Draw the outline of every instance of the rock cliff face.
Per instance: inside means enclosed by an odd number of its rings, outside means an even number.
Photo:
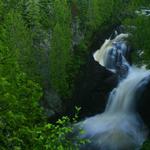
[[[82,77],[79,77],[79,80],[77,84],[76,85],[76,89],[74,95],[74,102],[73,106],[76,105],[81,107],[82,108],[81,113],[81,118],[87,116],[85,117],[90,116],[99,113],[103,112],[105,108],[109,94],[112,90],[112,89],[116,87],[118,83],[118,73],[114,73],[108,70],[104,67],[94,60],[93,55],[94,51],[91,51],[86,65],[83,72]],[[94,38],[93,44],[91,45],[91,49],[95,50],[99,48],[102,44],[104,40],[110,36],[108,33],[110,33],[114,30],[110,28],[109,29],[103,31],[103,36],[102,38],[102,34],[98,35]],[[127,58],[127,60],[131,63],[130,55],[128,52],[126,56]],[[123,72],[123,70],[120,70],[120,72]]]
[[[143,93],[137,103],[137,110],[141,116],[144,122],[150,130],[150,81],[147,86],[146,86],[144,91],[143,92]]]
[[[91,40],[89,40],[87,47],[88,48],[90,53],[88,57],[89,58],[84,58],[87,60],[85,65],[80,69],[81,74],[78,75],[77,78],[75,85],[75,90],[71,99],[63,101],[57,94],[57,93],[52,92],[52,94],[50,90],[45,91],[43,105],[47,113],[47,114],[50,118],[50,120],[57,120],[60,116],[65,114],[69,115],[73,113],[74,108],[76,105],[82,107],[81,113],[81,117],[83,117],[95,114],[95,113],[102,112],[104,108],[109,92],[116,86],[117,79],[116,75],[107,70],[96,62],[94,61],[93,56],[92,57],[94,51],[98,49],[105,39],[109,37],[114,28],[119,25],[113,25],[109,23],[105,26],[98,31],[100,32],[93,33],[93,36],[91,36]],[[79,32],[78,22],[75,20],[73,24],[73,47],[76,47],[82,39],[84,39],[83,33]],[[56,106],[59,105],[59,107]],[[56,103],[61,103],[59,104]]]
[[[76,99],[76,105],[81,106],[82,109],[81,114],[82,117],[87,116],[94,115],[94,114],[103,112],[106,102],[107,104],[107,99],[109,95],[109,93],[117,84],[117,75],[107,70],[96,62],[94,60],[92,56],[90,56],[88,64],[86,69],[85,76],[84,76],[82,81],[76,90],[75,101]]]

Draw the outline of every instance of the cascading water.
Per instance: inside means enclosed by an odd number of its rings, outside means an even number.
[[[145,86],[148,82],[150,78],[150,71],[130,66],[125,57],[127,50],[127,45],[124,39],[128,37],[128,34],[121,34],[112,40],[109,39],[105,41],[101,48],[95,52],[93,56],[95,60],[101,65],[114,72],[118,73],[119,75],[120,82],[117,88],[114,89],[110,94],[104,113],[96,115],[96,116],[88,118],[78,123],[76,126],[84,130],[85,130],[85,134],[81,135],[82,138],[89,138],[91,142],[80,148],[86,150],[130,150],[139,149],[142,144],[147,136],[147,130],[144,124],[135,109],[136,103]]]
[[[120,67],[129,66],[127,60],[126,62],[125,56],[127,52],[128,49],[127,48],[126,42],[123,40],[126,39],[128,36],[128,34],[122,34],[118,35],[115,39],[111,40],[112,39],[106,39],[104,43],[100,49],[95,52],[93,56],[95,60],[96,61],[101,65],[107,68],[108,70],[113,71],[115,72],[117,69],[117,67]]]

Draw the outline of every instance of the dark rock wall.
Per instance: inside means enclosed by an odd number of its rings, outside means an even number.
[[[137,105],[137,110],[142,118],[142,119],[149,129],[150,129],[150,81],[145,88],[145,91],[144,89],[143,93],[139,99]]]
[[[117,76],[98,64],[98,63],[94,61],[93,57],[91,56],[88,63],[85,74],[83,78],[80,82],[81,82],[76,89],[74,98],[77,106],[80,106],[82,109],[81,113],[81,117],[88,116],[103,112],[110,92],[117,84]]]
[[[47,102],[51,104],[49,109],[55,110],[51,106],[53,106],[57,108],[53,115],[53,113],[50,120],[56,120],[62,115],[66,115],[72,116],[74,113],[74,106],[78,106],[82,108],[79,115],[81,119],[85,118],[86,117],[94,115],[98,113],[102,113],[104,111],[107,101],[109,95],[112,90],[112,89],[116,87],[118,83],[118,76],[114,73],[111,72],[107,70],[96,62],[94,61],[93,56],[94,51],[96,51],[103,44],[104,40],[110,36],[110,33],[113,33],[117,25],[111,25],[111,26],[100,30],[100,32],[95,33],[95,34],[92,38],[91,44],[89,45],[89,49],[91,49],[89,56],[87,59],[87,63],[83,66],[82,65],[80,73],[77,77],[77,79],[75,83],[75,89],[73,94],[73,98],[65,103],[57,102],[60,103],[59,107],[55,103]],[[143,93],[139,99],[137,103],[137,110],[141,116],[147,126],[150,128],[150,108],[149,110],[150,102],[150,82],[146,87]],[[127,58],[131,65],[132,62],[131,57],[131,51],[132,53],[131,49],[127,55]],[[63,110],[60,109],[62,106]],[[56,95],[54,99],[56,99]],[[59,101],[61,101],[58,97]],[[58,108],[59,111],[57,111]],[[49,115],[49,110],[48,113]]]

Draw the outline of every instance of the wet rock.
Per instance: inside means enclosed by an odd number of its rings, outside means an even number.
[[[54,121],[57,120],[58,116],[62,114],[61,113],[64,111],[63,108],[62,101],[58,95],[57,94],[57,93],[52,90],[45,90],[43,97],[43,99],[41,103],[42,103],[42,107],[43,106],[45,111],[47,115],[50,119],[50,120]]]
[[[145,88],[145,91],[144,89],[143,93],[138,101],[137,106],[137,110],[142,118],[142,119],[149,129],[150,129],[150,81]]]
[[[77,105],[81,107],[82,109],[81,113],[81,117],[90,116],[99,113],[103,112],[108,98],[109,94],[113,88],[117,86],[117,80],[118,82],[117,75],[107,70],[103,67],[98,64],[98,63],[94,61],[92,54],[91,57],[90,56],[89,61],[85,70],[87,70],[82,78],[82,82],[78,83],[78,88],[76,88],[74,100],[76,102],[75,105]]]
[[[118,83],[118,78],[124,74],[126,75],[128,71],[128,68],[125,66],[120,66],[117,73],[110,71],[104,67],[94,60],[93,56],[93,52],[91,52],[90,57],[89,55],[88,61],[84,69],[82,77],[79,77],[79,80],[77,84],[76,83],[76,88],[73,101],[76,102],[72,105],[76,105],[81,107],[82,108],[80,116],[82,118],[94,115],[98,113],[100,113],[104,111],[108,98],[109,95],[112,90],[112,89],[116,87]],[[101,43],[99,46],[99,48],[101,44],[102,45]],[[127,60],[129,58],[128,56]],[[108,35],[107,38],[109,37]]]

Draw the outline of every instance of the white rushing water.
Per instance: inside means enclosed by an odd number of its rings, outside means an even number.
[[[122,79],[118,85],[110,94],[106,108],[104,113],[88,118],[83,121],[78,123],[78,125],[81,129],[85,130],[85,134],[82,135],[82,138],[89,138],[92,143],[85,145],[87,146],[80,148],[86,150],[130,150],[139,149],[142,144],[147,136],[147,130],[145,126],[140,117],[136,111],[135,108],[137,101],[141,94],[145,86],[149,82],[150,76],[150,72],[142,68],[138,68],[130,66],[124,56],[127,50],[126,43],[124,39],[128,37],[128,34],[119,34],[115,39],[111,40],[109,39],[105,41],[101,48],[94,53],[94,57],[95,61],[99,62],[99,64],[105,67],[110,70],[114,70],[118,73],[116,65],[120,65],[123,70],[125,65],[127,69],[125,70],[127,75],[124,77]]]
[[[125,40],[129,35],[127,34],[121,34],[117,36],[115,36],[117,37],[112,40],[110,39],[106,39],[104,43],[99,50],[96,51],[93,56],[95,60],[96,61],[101,65],[105,67],[109,70],[113,70],[115,71],[117,66],[120,65],[120,66],[124,64],[124,65],[128,65],[128,64],[125,59],[124,57],[127,52],[128,49],[127,48]]]

